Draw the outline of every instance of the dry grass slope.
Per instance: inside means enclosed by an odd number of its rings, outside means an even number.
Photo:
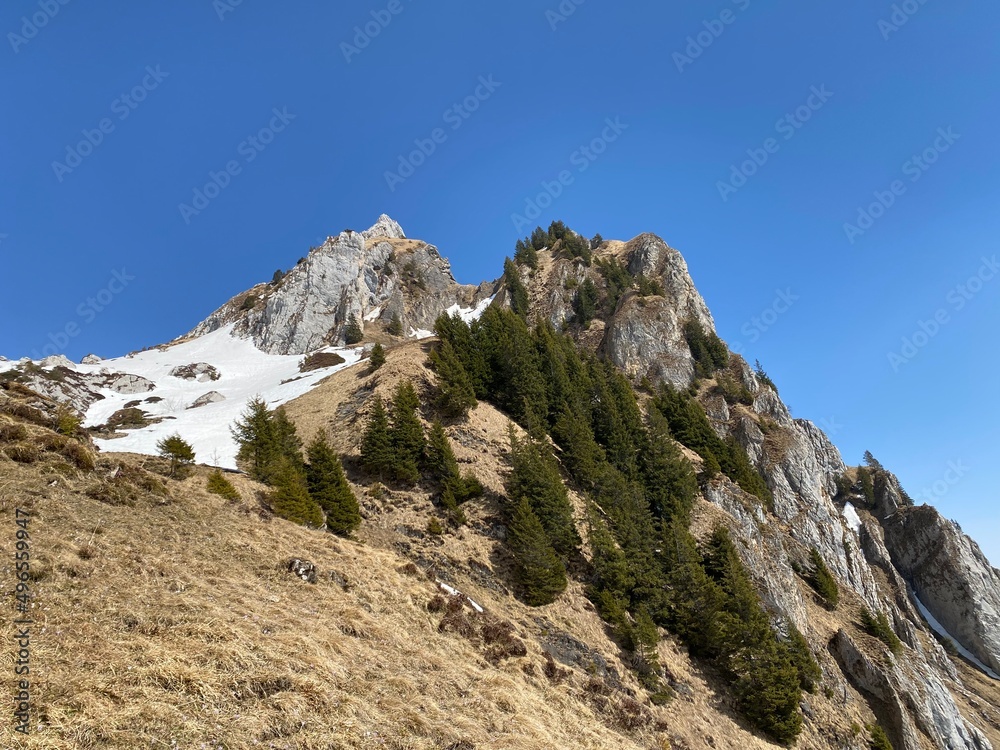
[[[660,658],[677,688],[677,697],[664,708],[650,705],[577,582],[554,605],[530,610],[507,591],[498,515],[505,469],[506,417],[482,403],[464,423],[448,428],[463,469],[472,469],[488,489],[486,496],[466,504],[470,525],[440,536],[426,533],[427,520],[436,512],[427,492],[354,485],[366,517],[356,540],[343,540],[271,517],[259,500],[262,487],[240,476],[233,477],[241,498],[231,502],[206,491],[207,468],[181,481],[159,479],[157,459],[113,454],[100,456],[93,470],[43,445],[51,433],[51,407],[26,394],[0,393],[0,580],[13,581],[14,508],[31,511],[33,609],[32,676],[34,732],[25,742],[0,720],[0,748],[266,748],[440,750],[537,750],[556,748],[643,750],[775,747],[741,727],[717,681],[668,636],[660,644]],[[287,409],[306,440],[323,426],[351,465],[371,394],[388,395],[401,378],[410,378],[425,396],[435,380],[424,364],[427,342],[405,344],[389,351],[387,364],[373,375],[364,363],[337,373]],[[811,712],[799,748],[864,747],[849,725],[873,720],[860,695],[833,679],[837,692],[807,696]],[[997,717],[974,674],[963,669],[966,708],[996,728]],[[309,560],[318,567],[317,584],[306,583],[286,570],[292,557]],[[817,605],[814,638],[825,639],[842,624]],[[39,454],[31,463],[9,458],[8,446],[37,443]],[[468,601],[444,595],[434,580],[443,579],[486,610],[480,615]],[[8,598],[1,625],[10,633],[13,602]],[[722,513],[702,502],[701,515]]]

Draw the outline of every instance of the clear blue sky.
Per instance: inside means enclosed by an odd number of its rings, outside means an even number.
[[[826,426],[850,463],[868,448],[919,498],[938,481],[935,503],[981,541],[993,561],[1000,561],[998,512],[1000,408],[995,394],[1000,278],[973,284],[979,293],[957,291],[998,249],[999,7],[991,2],[911,1],[912,16],[893,17],[892,3],[851,0],[835,4],[719,0],[700,4],[530,1],[479,3],[416,0],[277,3],[199,0],[159,3],[7,2],[2,9],[0,147],[0,352],[14,358],[42,350],[51,335],[77,324],[64,353],[114,355],[168,340],[190,328],[228,297],[290,265],[329,234],[366,226],[387,211],[412,235],[437,244],[464,283],[496,277],[518,234],[511,217],[565,169],[572,179],[537,221],[563,220],[583,233],[624,239],[653,230],[684,253],[725,339],[765,365],[796,414]],[[888,356],[941,310],[944,322],[895,371]],[[404,182],[386,179],[419,139],[431,139],[435,150]],[[234,170],[197,214],[178,208],[231,162]],[[844,232],[878,191],[889,206],[862,235]],[[626,126],[593,161],[577,150],[605,132],[607,117]],[[743,183],[732,171],[754,155],[764,163]],[[475,112],[451,109],[478,92]],[[356,39],[355,27],[367,24],[378,36]],[[97,313],[87,299],[112,301]]]

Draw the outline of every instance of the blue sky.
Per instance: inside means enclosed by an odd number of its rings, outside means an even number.
[[[1000,561],[1000,519],[996,510],[1000,405],[990,389],[996,375],[1000,278],[993,266],[998,237],[999,9],[995,3],[924,1],[826,4],[724,0],[694,4],[515,1],[497,4],[412,0],[279,4],[250,0],[188,0],[179,3],[91,4],[70,0],[6,3],[0,13],[0,91],[5,105],[0,113],[0,352],[11,358],[39,352],[54,339],[72,359],[92,351],[108,357],[168,340],[187,330],[230,296],[290,265],[329,234],[366,227],[386,211],[411,235],[437,244],[463,283],[496,277],[519,232],[514,218],[565,172],[566,182],[536,220],[562,219],[582,233],[625,239],[653,231],[682,251],[725,339],[768,369],[795,414],[825,426],[850,463],[869,448],[919,500],[928,498],[980,540],[993,562]],[[429,154],[401,180],[389,177],[420,143]]]

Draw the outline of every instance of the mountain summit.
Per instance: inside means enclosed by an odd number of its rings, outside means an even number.
[[[442,258],[435,247],[420,241],[408,240],[399,224],[383,213],[372,227],[360,233],[349,229],[317,246],[290,271],[266,284],[260,284],[228,301],[187,335],[194,338],[233,323],[235,335],[249,337],[260,350],[273,354],[304,354],[322,347],[344,343],[346,326],[351,319],[388,326],[396,318],[406,331],[429,330],[440,312],[453,306],[474,307],[487,296],[487,288],[461,285],[454,280],[448,260]]]

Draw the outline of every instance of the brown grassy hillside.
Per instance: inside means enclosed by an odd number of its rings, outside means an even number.
[[[159,460],[122,454],[101,454],[94,463],[87,438],[56,439],[54,405],[23,393],[0,391],[0,578],[12,590],[15,507],[31,513],[32,579],[32,734],[25,742],[5,717],[0,724],[0,748],[394,748],[400,750],[507,750],[563,748],[642,750],[775,747],[742,727],[712,673],[691,660],[675,639],[664,637],[659,651],[677,695],[666,707],[652,706],[633,677],[577,582],[553,605],[531,609],[510,595],[500,525],[507,418],[481,403],[466,423],[448,428],[459,460],[485,483],[487,494],[465,506],[470,525],[441,536],[425,532],[434,508],[425,491],[394,491],[355,483],[365,520],[355,540],[344,540],[272,517],[262,501],[261,486],[236,475],[241,500],[232,503],[205,491],[206,469],[179,481],[163,479]],[[388,394],[400,378],[411,378],[425,395],[434,383],[424,364],[426,344],[410,343],[391,350],[386,366],[370,376],[364,363],[335,374],[287,409],[305,439],[327,427],[351,472],[369,395]],[[851,729],[873,720],[863,698],[836,677],[832,661],[820,648],[819,657],[829,675],[818,693],[806,697],[809,711],[799,748],[866,747],[866,736]],[[816,608],[816,642],[850,621]],[[291,557],[309,560],[318,568],[317,583],[307,583],[286,570]],[[993,716],[986,687],[965,697],[968,711]],[[0,617],[5,634],[13,631],[14,601],[8,595]],[[480,614],[468,600],[441,593],[438,579],[461,591],[486,611]],[[12,650],[4,648],[4,680],[12,688]],[[699,516],[722,512],[702,502]],[[975,674],[962,672],[970,687]]]

